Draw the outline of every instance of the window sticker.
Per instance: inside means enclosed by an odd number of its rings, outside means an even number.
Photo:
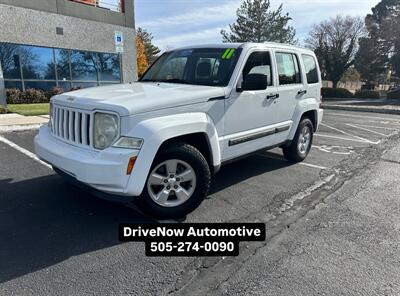
[[[222,59],[226,59],[229,60],[231,58],[235,51],[235,49],[233,49],[227,48],[222,57]]]

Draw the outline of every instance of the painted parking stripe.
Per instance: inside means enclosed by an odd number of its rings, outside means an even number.
[[[351,118],[356,117],[364,119],[368,118],[371,119],[387,121],[387,120],[391,121],[395,121],[400,123],[400,119],[390,118],[379,117],[371,116],[366,116],[351,114],[340,113],[336,113],[324,112],[324,116],[327,115],[327,116],[332,115],[338,116],[351,117]]]
[[[364,124],[355,124],[355,125],[368,128],[382,129],[391,130],[399,131],[400,129],[400,128],[387,127],[381,126],[366,125]]]
[[[311,164],[303,162],[300,162],[299,165],[305,166],[322,170],[326,170],[327,168],[327,167]],[[259,153],[258,155],[273,159],[281,160],[283,161],[287,161],[282,157],[269,154],[265,154]]]
[[[370,144],[376,143],[369,140],[362,137],[357,136],[349,133],[340,129],[334,127],[326,124],[325,123],[321,123],[321,125],[322,125],[338,132],[348,136],[353,137],[357,139],[361,140],[367,143],[372,143]]]
[[[337,136],[327,135],[319,133],[317,133],[313,135],[319,137],[323,137],[337,139],[349,141],[356,142],[360,143],[369,144],[377,145],[381,143],[381,140],[374,142],[370,141],[360,140],[353,138],[349,138]]]
[[[388,135],[375,131],[372,130],[367,128],[358,126],[357,125],[349,124],[345,124],[348,126],[359,129],[366,131],[370,133],[376,134],[381,136],[388,137],[392,135]]]
[[[18,151],[22,153],[28,157],[45,166],[51,169],[52,169],[52,166],[46,163],[39,159],[36,155],[29,151],[24,148],[23,148],[11,141],[1,136],[0,137],[0,142],[2,142],[13,148]]]

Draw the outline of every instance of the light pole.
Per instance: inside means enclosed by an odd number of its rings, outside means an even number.
[[[0,62],[0,106],[6,106],[6,92],[5,88],[4,79],[1,63],[1,60]]]

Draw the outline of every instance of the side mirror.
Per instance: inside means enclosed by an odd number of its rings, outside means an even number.
[[[268,85],[268,76],[263,74],[248,74],[243,81],[241,91],[245,91],[266,90]]]

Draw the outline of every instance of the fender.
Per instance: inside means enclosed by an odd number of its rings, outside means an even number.
[[[213,166],[218,167],[221,163],[221,155],[220,146],[218,140],[218,134],[212,119],[205,113],[197,112],[195,113],[188,113],[159,117],[146,120],[140,122],[126,135],[144,139],[144,143],[142,148],[139,153],[138,157],[126,188],[126,194],[135,196],[139,196],[142,192],[153,161],[161,145],[166,141],[172,138],[195,133],[205,133],[208,139],[212,156]]]
[[[319,116],[318,112],[319,108],[319,102],[317,99],[313,98],[310,98],[299,101],[294,112],[292,119],[293,123],[289,134],[288,140],[293,140],[294,137],[303,114],[309,111],[315,111],[317,112],[317,116]],[[319,122],[317,117],[317,123]]]

